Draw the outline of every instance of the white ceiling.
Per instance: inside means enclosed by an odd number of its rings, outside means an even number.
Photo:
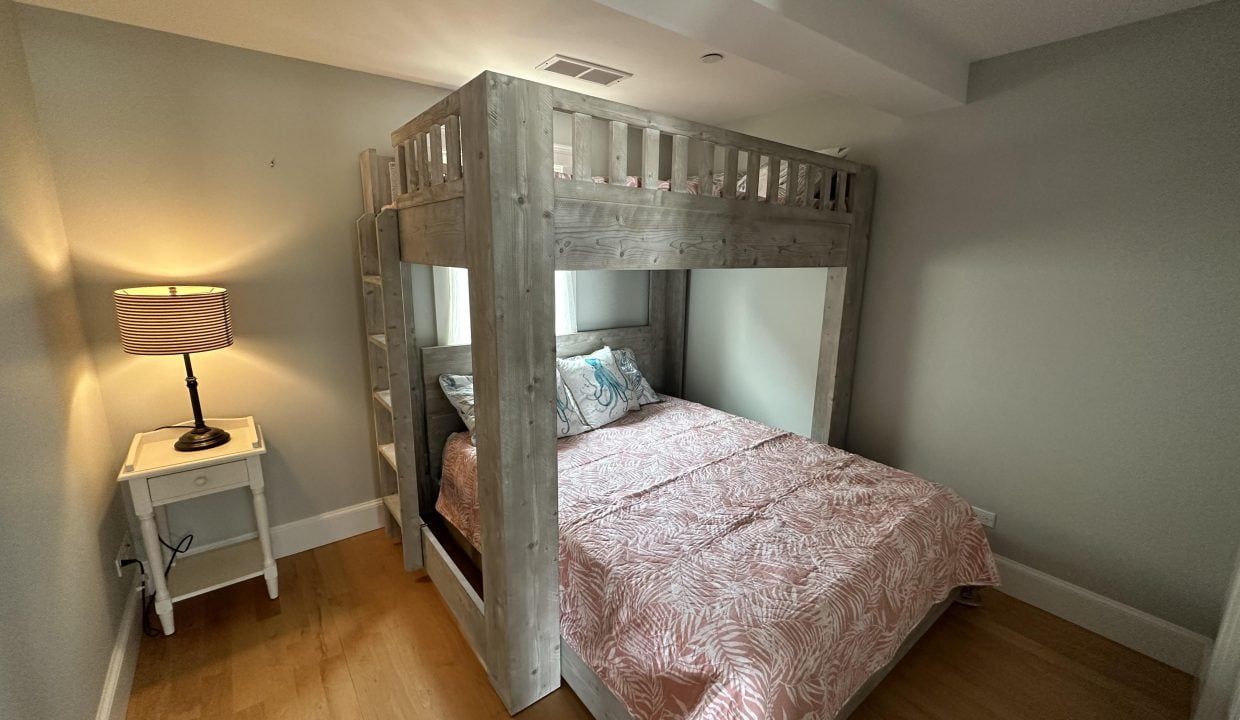
[[[146,0],[32,0],[34,4],[254,50],[455,89],[486,69],[494,70],[703,121],[730,119],[805,100],[804,83],[739,57],[709,66],[697,61],[710,47],[586,0]],[[609,88],[533,68],[557,52],[635,73],[633,77]]]
[[[781,0],[438,0],[81,0],[25,0],[33,4],[259,51],[447,87],[459,86],[486,68],[699,120],[718,123],[833,94],[905,116],[964,103],[969,62],[1201,4],[1203,0]],[[533,69],[555,52],[630,71],[635,76],[609,88]],[[725,62],[705,66],[696,59],[710,50],[727,54]]]
[[[1119,26],[1208,3],[1212,0],[880,0],[924,30],[932,39],[967,61],[976,61]]]

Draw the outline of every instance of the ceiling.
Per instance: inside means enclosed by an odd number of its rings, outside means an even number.
[[[836,95],[900,115],[913,115],[965,102],[969,62],[1202,4],[1202,0],[785,0],[477,0],[467,2],[415,0],[79,0],[25,0],[32,4],[264,52],[452,88],[459,86],[486,68],[715,124],[767,112],[821,96]],[[632,72],[635,76],[609,88],[533,69],[555,52]],[[702,64],[696,59],[713,50],[727,55],[724,63]]]
[[[1208,3],[1213,0],[933,0],[881,0],[922,29],[935,41],[969,62],[993,57],[1127,24]]]

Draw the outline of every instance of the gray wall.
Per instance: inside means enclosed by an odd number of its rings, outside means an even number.
[[[0,593],[0,718],[93,718],[133,572],[118,580],[111,563],[125,530],[114,479],[120,461],[111,442],[94,365],[84,342],[71,276],[70,259],[51,167],[39,128],[13,2],[0,0],[0,211],[0,392]]]
[[[778,428],[809,436],[826,289],[826,270],[812,269],[751,269],[696,271],[691,272],[689,318],[687,326],[688,368],[685,389],[686,397]]]
[[[361,207],[356,154],[365,147],[389,148],[389,132],[444,95],[443,90],[23,5],[19,12],[37,99],[56,170],[87,335],[100,372],[115,445],[126,449],[133,432],[186,419],[188,406],[179,359],[126,356],[120,349],[109,294],[117,287],[173,282],[218,284],[229,288],[237,336],[235,346],[193,358],[208,416],[256,415],[271,448],[264,461],[272,523],[285,523],[371,499],[376,493],[354,230]],[[645,323],[646,273],[581,273],[578,292],[581,329]],[[253,530],[246,492],[239,491],[173,505],[168,514],[174,533],[194,532],[198,544]],[[426,289],[416,327],[423,343],[435,341],[429,268],[419,268],[417,278]]]
[[[644,271],[578,271],[577,276],[577,296],[578,330],[583,331],[645,325],[648,321],[649,273]]]
[[[235,346],[194,357],[206,414],[218,416],[256,415],[271,447],[264,461],[272,524],[281,524],[371,499],[376,493],[354,230],[361,207],[356,155],[365,147],[388,148],[390,131],[445,94],[441,90],[33,7],[20,7],[19,15],[41,118],[55,168],[88,341],[97,362],[114,445],[125,449],[133,432],[186,419],[189,411],[180,359],[123,355],[120,348],[109,294],[117,287],[174,282],[211,283],[230,288],[236,333]],[[210,497],[169,513],[175,532],[193,531],[200,544],[252,528],[244,493]]]
[[[855,157],[878,168],[878,190],[848,444],[854,450],[955,487],[974,504],[999,512],[992,544],[1004,555],[1207,635],[1215,632],[1240,530],[1240,441],[1240,199],[1240,3],[1229,1],[975,64],[968,105],[907,121],[825,102],[735,124],[737,129],[811,148],[851,144]],[[730,393],[759,397],[780,381],[760,371],[776,345],[800,348],[804,339],[790,335],[764,343],[747,342],[727,329],[727,297],[751,291],[745,280],[713,284],[694,272],[688,378],[711,372],[712,352],[739,356],[717,384],[735,384]],[[813,401],[807,384],[775,424],[795,425]]]

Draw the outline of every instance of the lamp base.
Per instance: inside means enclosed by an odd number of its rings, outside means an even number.
[[[230,440],[230,433],[219,428],[204,426],[196,427],[183,434],[174,445],[175,450],[185,452],[199,451],[223,445]]]

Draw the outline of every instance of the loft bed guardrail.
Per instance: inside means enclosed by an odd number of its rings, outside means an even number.
[[[572,174],[558,179],[630,187],[630,131],[640,132],[640,187],[745,201],[774,199],[779,204],[847,214],[850,210],[850,187],[860,165],[843,159],[666,116],[561,89],[552,89],[553,110],[572,116]],[[447,199],[464,191],[453,186],[462,176],[459,100],[455,92],[391,134],[399,167],[398,206],[419,204],[429,198]],[[595,176],[592,159],[597,120],[606,123],[607,176]],[[762,169],[778,167],[779,171],[765,175],[764,182],[738,188],[738,180],[760,176]],[[661,159],[667,138],[670,142],[670,173],[661,173]],[[696,175],[689,176],[691,145],[696,144]],[[703,187],[703,179],[713,179],[710,187]]]
[[[568,352],[587,352],[609,342],[632,344],[660,392],[678,394],[682,388],[688,269],[824,267],[828,276],[811,435],[822,442],[844,443],[874,188],[873,169],[853,162],[487,71],[392,132],[391,174],[383,171],[389,160],[369,150],[362,158],[364,207],[362,241],[379,247],[385,284],[390,276],[400,288],[383,288],[384,298],[402,297],[387,320],[388,334],[407,346],[390,368],[392,403],[401,408],[396,447],[407,446],[399,493],[407,558],[420,557],[509,710],[515,713],[559,686],[563,674],[595,713],[625,717],[578,657],[560,650],[556,438],[554,419],[555,356]],[[478,479],[482,533],[481,583],[471,583],[451,555],[448,539],[407,519],[433,514],[436,470],[446,435],[460,428],[434,380],[440,372],[474,374]],[[619,328],[554,338],[554,270],[651,270],[649,324],[639,328]],[[409,264],[468,268],[472,345],[417,348],[409,321],[413,316]],[[571,161],[557,174],[554,167],[556,114],[571,128]]]
[[[850,161],[654,113],[568,91],[548,88],[552,111],[572,117],[572,172],[554,175],[556,269],[686,269],[696,267],[814,267],[847,265],[848,228],[856,222],[860,165]],[[398,169],[396,208],[401,211],[402,246],[408,262],[464,267],[464,170],[458,90],[391,134]],[[606,145],[607,175],[592,174],[601,141]],[[553,175],[551,157],[547,154],[545,173]],[[689,175],[690,159],[697,173]]]

